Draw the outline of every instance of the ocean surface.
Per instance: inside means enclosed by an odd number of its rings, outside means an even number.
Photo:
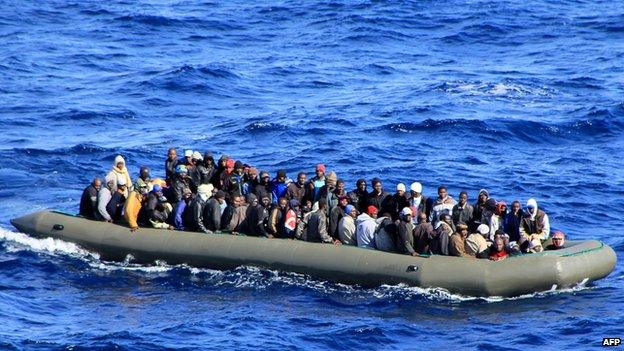
[[[603,337],[624,337],[624,273],[620,262],[610,277],[589,285],[509,299],[454,295],[441,290],[391,286],[368,288],[336,284],[291,273],[244,267],[224,272],[185,266],[104,262],[94,253],[63,241],[33,239],[13,229],[9,219],[47,207],[77,213],[81,191],[93,177],[105,175],[118,152],[124,156],[134,177],[141,165],[151,166],[153,175],[162,175],[167,147],[227,154],[273,173],[283,167],[292,178],[300,169],[312,174],[316,163],[323,162],[353,187],[356,178],[381,176],[390,192],[398,182],[422,181],[425,195],[434,195],[438,185],[447,184],[453,197],[467,189],[473,202],[480,187],[506,202],[534,197],[550,217],[552,227],[565,231],[571,239],[597,238],[614,247],[621,262],[624,249],[621,218],[624,209],[624,4],[620,1],[349,1],[345,2],[279,1],[34,1],[0,1],[0,150],[4,158],[0,167],[0,350],[27,350],[374,349],[478,349],[482,350],[589,349],[601,347]]]

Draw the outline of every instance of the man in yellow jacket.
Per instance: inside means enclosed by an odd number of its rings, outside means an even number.
[[[136,231],[139,228],[138,223],[138,219],[139,213],[146,198],[146,194],[142,194],[138,191],[134,189],[129,195],[126,201],[124,209],[124,215],[125,219],[129,225],[132,232]]]

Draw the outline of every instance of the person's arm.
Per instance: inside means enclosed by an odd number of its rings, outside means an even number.
[[[398,228],[398,231],[399,237],[403,246],[403,247],[407,253],[413,256],[417,254],[409,240],[412,235],[407,229],[407,225],[400,224]]]
[[[279,211],[278,208],[274,208],[271,212],[270,214],[269,223],[269,233],[273,235],[277,235],[277,227],[278,223],[277,215]]]
[[[107,208],[106,210],[107,205],[110,200],[110,192],[106,191],[100,191],[98,195],[98,204],[97,209],[99,214],[103,217],[105,221],[110,222],[112,222],[112,219],[108,213]]]
[[[547,214],[544,213],[543,223],[543,227],[542,232],[540,235],[540,240],[543,241],[548,240],[548,239],[550,236],[550,228],[549,219],[547,215]]]
[[[196,224],[199,231],[206,233],[210,233],[210,232],[205,226],[204,221],[203,208],[197,203],[192,207],[193,211],[193,217],[194,221]]]
[[[327,219],[324,215],[319,217],[319,224],[318,231],[321,238],[324,243],[329,243],[333,242],[333,238],[328,234],[327,229]]]

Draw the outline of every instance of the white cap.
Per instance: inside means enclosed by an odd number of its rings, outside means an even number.
[[[404,184],[402,183],[398,183],[400,184],[397,184],[396,190],[399,191],[404,191],[405,193],[406,189],[406,188]]]
[[[405,216],[412,215],[412,211],[409,207],[405,207],[401,212],[402,215]]]
[[[417,182],[411,183],[410,190],[417,193],[422,193],[422,187],[421,183]]]
[[[193,155],[193,150],[186,150],[184,156],[187,157],[192,157]]]
[[[477,228],[477,232],[483,235],[485,235],[489,233],[489,226],[485,224],[480,224]]]
[[[200,152],[196,151],[195,150],[192,154],[192,159],[201,160],[203,160],[203,158]]]
[[[211,184],[203,184],[199,186],[198,185],[197,191],[199,194],[203,194],[211,196],[214,189],[214,186]]]

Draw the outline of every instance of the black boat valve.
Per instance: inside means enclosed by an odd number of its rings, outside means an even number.
[[[54,224],[53,226],[53,230],[57,230],[60,231],[64,229],[64,226],[60,224]]]

